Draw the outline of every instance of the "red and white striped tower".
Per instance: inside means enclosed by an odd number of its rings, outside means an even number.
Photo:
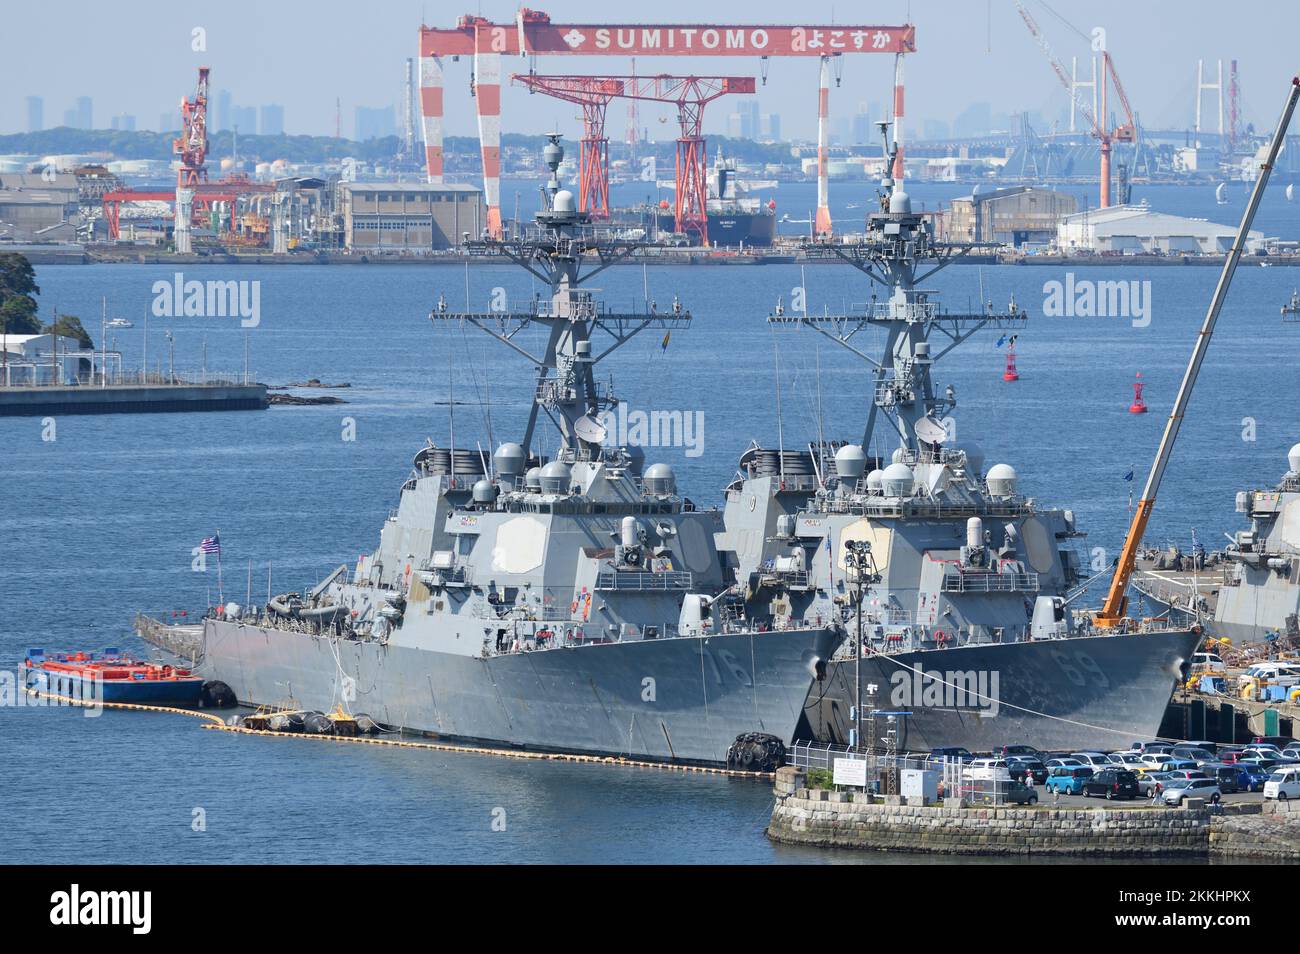
[[[476,31],[475,76],[475,91],[484,178],[484,198],[487,210],[486,230],[491,238],[498,238],[501,234],[500,181],[501,110],[501,53],[491,49],[491,31]]]
[[[420,55],[420,94],[421,122],[426,158],[427,182],[443,183],[443,73],[441,57]]]
[[[820,236],[829,236],[832,231],[832,222],[829,208],[828,181],[828,128],[829,74],[830,56],[822,55],[820,60],[818,114],[817,173],[817,207],[815,217],[815,235]]]
[[[903,131],[904,115],[904,86],[903,53],[896,54],[895,68],[893,142],[896,152],[893,169],[891,174],[896,184],[901,184],[904,178],[904,150],[903,143],[904,135]]]

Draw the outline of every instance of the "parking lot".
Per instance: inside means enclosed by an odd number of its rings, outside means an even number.
[[[1054,807],[1072,809],[1117,809],[1150,808],[1154,810],[1175,810],[1166,806],[1158,798],[1154,803],[1146,796],[1133,799],[1120,799],[1108,800],[1102,797],[1063,794],[1057,799],[1042,786],[1037,786],[1035,790],[1038,796],[1037,807]],[[1243,793],[1223,794],[1220,804],[1259,803],[1263,801],[1263,793]]]

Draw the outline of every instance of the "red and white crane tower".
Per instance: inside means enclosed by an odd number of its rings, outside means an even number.
[[[676,231],[697,233],[702,244],[707,244],[707,150],[702,131],[704,106],[726,94],[753,94],[757,88],[753,76],[591,76],[515,74],[511,80],[531,90],[584,106],[584,135],[580,152],[579,207],[599,218],[608,218],[608,140],[604,135],[605,110],[611,98],[672,103],[677,107],[680,132],[676,147],[674,216]]]
[[[201,66],[198,71],[198,81],[194,98],[181,100],[180,107],[182,122],[181,135],[173,141],[173,153],[181,157],[177,176],[177,188],[193,188],[208,179],[205,163],[208,148],[207,125],[208,88],[210,68]]]
[[[1100,185],[1099,206],[1108,209],[1111,205],[1111,170],[1112,144],[1116,142],[1136,142],[1137,134],[1136,121],[1108,50],[1102,45],[1102,72],[1100,78],[1100,116],[1096,115],[1090,104],[1078,94],[1077,87],[1053,52],[1037,23],[1022,4],[1017,0],[1017,8],[1027,27],[1051,65],[1058,78],[1074,100],[1077,108],[1091,125],[1091,135],[1100,142]],[[1107,93],[1112,83],[1127,121],[1114,127],[1108,126],[1110,120],[1107,103]]]
[[[425,142],[428,182],[443,181],[443,59],[472,55],[480,141],[484,173],[484,196],[488,211],[487,232],[500,236],[501,55],[531,57],[545,55],[644,57],[667,56],[756,56],[765,62],[772,57],[816,57],[825,60],[848,54],[866,53],[903,55],[917,50],[913,25],[885,26],[594,24],[556,24],[547,13],[521,8],[513,23],[498,24],[476,15],[461,16],[453,29],[420,27],[420,73],[422,128]],[[830,217],[826,198],[827,172],[824,146],[819,149],[819,220],[829,233]],[[825,115],[828,92],[819,91],[819,113]],[[898,69],[896,103],[901,103],[901,68]]]

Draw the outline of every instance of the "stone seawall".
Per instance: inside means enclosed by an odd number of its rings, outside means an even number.
[[[210,385],[107,386],[0,388],[0,416],[23,416],[46,415],[245,410],[259,410],[268,407],[267,388],[261,384]]]
[[[1300,861],[1300,804],[1249,804],[1210,806],[1195,802],[1188,808],[1143,807],[1139,808],[967,807],[954,803],[923,805],[919,801],[806,788],[803,774],[789,767],[779,770],[775,784],[776,801],[767,832],[773,841],[807,846],[960,855],[1123,857],[1138,858],[1194,858],[1217,854],[1276,861]]]

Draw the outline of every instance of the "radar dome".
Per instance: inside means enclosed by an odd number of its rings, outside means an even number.
[[[559,213],[571,213],[576,211],[576,203],[574,195],[570,190],[563,189],[555,193],[552,211]]]
[[[644,488],[647,493],[654,495],[670,495],[675,493],[675,474],[671,466],[665,463],[655,463],[645,469],[643,479]]]
[[[532,491],[540,491],[541,487],[540,479],[541,467],[534,466],[528,470],[525,476],[525,488]]]
[[[539,476],[541,491],[546,494],[558,494],[567,493],[571,477],[571,472],[565,464],[559,461],[552,461],[541,468]]]
[[[486,479],[480,479],[473,484],[472,491],[472,499],[477,504],[490,504],[496,499],[496,486]]]
[[[513,478],[524,472],[525,454],[521,444],[510,442],[499,446],[493,457],[495,470],[502,477]]]
[[[889,204],[889,212],[892,214],[910,214],[912,211],[910,197],[905,191],[897,190],[891,194]]]
[[[557,142],[549,142],[543,149],[543,160],[546,165],[551,166],[558,166],[563,161],[564,155],[564,150]]]
[[[835,468],[837,476],[843,479],[855,481],[861,477],[865,470],[866,456],[861,446],[853,444],[847,444],[839,449],[835,455]]]
[[[990,494],[997,496],[1013,496],[1016,492],[1017,473],[1012,466],[1005,464],[998,464],[990,468],[987,475],[987,483]]]
[[[884,471],[877,469],[873,469],[867,476],[867,486],[869,494],[880,494],[883,489],[883,477]]]
[[[891,455],[891,461],[894,463],[904,463],[906,456],[906,451],[904,448],[900,447],[894,450]]]
[[[1288,452],[1288,462],[1291,473],[1300,474],[1300,444],[1295,444]]]
[[[884,496],[899,497],[910,494],[915,480],[913,472],[907,465],[900,463],[893,463],[883,471],[881,477]]]

